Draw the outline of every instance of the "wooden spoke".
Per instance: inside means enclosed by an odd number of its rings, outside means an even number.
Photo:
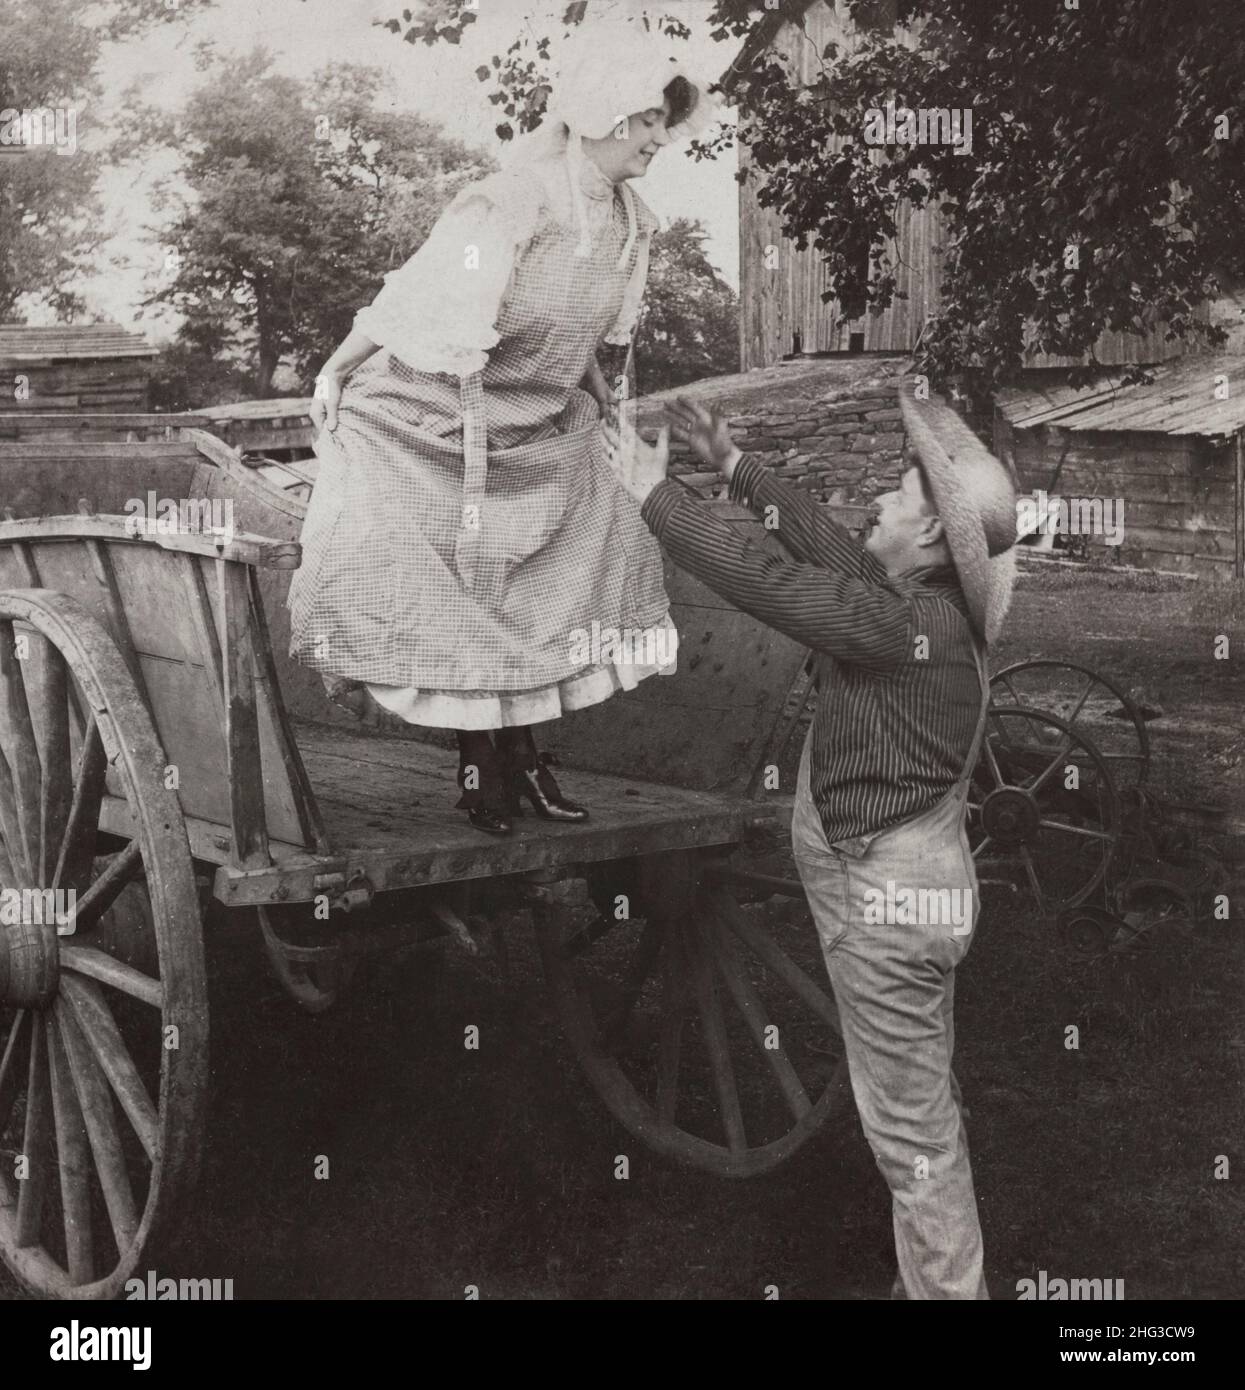
[[[685,1014],[682,975],[683,966],[681,945],[677,929],[672,923],[667,930],[663,966],[660,1034],[658,1045],[658,1071],[656,1105],[658,1116],[667,1123],[673,1123],[676,1115],[682,1038]]]
[[[113,1102],[104,1074],[87,1045],[69,1009],[58,1001],[56,1017],[88,1135],[100,1186],[118,1250],[124,1252],[133,1243],[139,1223],[129,1171],[122,1149]]]
[[[97,722],[93,718],[87,723],[74,775],[72,803],[68,814],[51,886],[84,891],[89,883],[95,850],[96,833],[108,764],[106,752]]]
[[[649,919],[644,924],[623,984],[620,999],[603,1022],[601,1030],[603,1044],[608,1048],[616,1046],[622,1039],[637,1003],[659,957],[663,938],[661,924]]]
[[[27,853],[26,841],[19,810],[15,786],[6,757],[0,748],[0,835],[3,839],[7,857],[16,879],[21,881],[11,886],[34,885],[34,874]]]
[[[104,870],[77,900],[74,918],[77,931],[89,931],[113,903],[122,889],[138,875],[142,868],[141,846],[137,840],[132,840],[112,857]]]
[[[87,1133],[60,1034],[51,1012],[44,1016],[54,1118],[67,1265],[71,1280],[77,1284],[90,1283],[94,1271],[90,1187],[91,1164]]]
[[[51,1163],[52,1103],[45,1032],[37,1018],[33,1018],[31,1029],[25,1125],[22,1153],[27,1165],[26,1175],[19,1184],[16,1231],[16,1242],[19,1248],[27,1248],[39,1243],[47,1184]]]
[[[841,1028],[836,1004],[832,996],[827,993],[768,936],[748,922],[733,898],[726,894],[716,892],[711,895],[712,907],[720,914],[732,932],[819,1018],[841,1037]]]
[[[987,836],[976,847],[971,850],[972,858],[977,859],[992,843],[991,837]]]
[[[19,1010],[12,1023],[3,1053],[0,1057],[0,1135],[7,1124],[20,1084],[21,1036],[29,1013],[25,1010]]]
[[[20,836],[28,869],[37,873],[40,862],[39,836],[42,770],[26,693],[22,662],[15,654],[13,622],[0,620],[0,733],[11,776]]]
[[[717,943],[718,949],[714,958],[724,982],[744,1020],[745,1024],[771,1070],[794,1119],[801,1120],[812,1108],[811,1101],[781,1044],[776,1048],[768,1046],[767,1031],[771,1024],[763,1003],[748,977],[729,933],[723,931]]]
[[[92,947],[71,945],[63,941],[60,947],[60,965],[62,970],[68,970],[112,986],[123,993],[159,1009],[162,1003],[162,991],[160,982],[101,950]]]
[[[39,736],[39,755],[42,772],[41,799],[39,884],[50,885],[56,867],[74,795],[70,741],[69,675],[63,657],[45,638],[38,641],[42,659],[42,687],[41,691],[42,725]]]
[[[719,1112],[726,1134],[728,1145],[732,1152],[740,1152],[748,1146],[731,1057],[728,1038],[717,992],[714,986],[709,949],[703,933],[694,926],[689,935],[689,981],[691,996],[701,1023],[701,1029],[719,1106]]]
[[[75,1019],[149,1158],[154,1159],[157,1150],[158,1130],[157,1113],[107,1005],[96,984],[71,974],[61,976],[61,992],[72,1008]]]

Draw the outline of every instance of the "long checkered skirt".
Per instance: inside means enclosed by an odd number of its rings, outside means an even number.
[[[594,627],[639,630],[657,625],[667,613],[660,551],[606,460],[596,402],[576,389],[555,424],[535,428],[529,442],[493,451],[485,441],[480,377],[464,381],[462,441],[420,430],[421,403],[387,389],[383,414],[370,407],[368,390],[345,391],[336,431],[316,439],[321,467],[302,532],[303,559],[290,590],[291,654],[312,668],[363,682],[447,691],[517,693],[557,684],[584,672],[585,637]]]

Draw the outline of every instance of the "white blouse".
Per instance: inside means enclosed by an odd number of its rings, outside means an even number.
[[[374,301],[356,314],[354,328],[415,370],[466,377],[485,368],[488,351],[499,342],[496,323],[515,262],[537,229],[539,213],[534,199],[526,216],[515,217],[514,199],[507,199],[505,210],[493,196],[503,175],[492,175],[462,190],[444,211],[424,243],[404,265],[388,274]],[[603,340],[610,345],[629,344],[639,316],[648,275],[652,214],[641,219],[636,261],[616,321]],[[592,222],[612,215],[613,197],[601,198],[599,185],[607,182],[590,160],[582,178],[593,185],[587,205]],[[557,205],[571,202],[563,161],[550,161],[548,169],[529,165],[533,177],[546,176]]]

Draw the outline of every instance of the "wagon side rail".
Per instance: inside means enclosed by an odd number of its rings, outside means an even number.
[[[148,708],[168,759],[167,776],[179,793],[193,856],[236,873],[268,870],[280,856],[330,858],[333,851],[282,700],[258,579],[259,572],[296,568],[301,558],[299,544],[243,533],[226,538],[208,532],[143,529],[133,516],[95,514],[82,502],[78,514],[0,520],[0,589],[44,589],[69,594],[102,622],[112,636]],[[124,804],[105,796],[100,828],[126,836]]]

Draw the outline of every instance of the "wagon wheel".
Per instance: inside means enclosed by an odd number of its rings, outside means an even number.
[[[1147,725],[1135,703],[1113,682],[1087,667],[1053,660],[1033,660],[1013,664],[990,678],[991,694],[996,703],[1047,709],[1090,736],[1104,761],[1109,765],[1117,791],[1124,797],[1143,788],[1148,778],[1150,751]]]
[[[164,786],[165,756],[131,674],[106,631],[74,600],[42,589],[0,592],[0,883],[4,890],[0,930],[0,1254],[23,1286],[40,1295],[103,1299],[118,1294],[157,1228],[193,1180],[198,1158],[207,1070],[207,1013],[203,948],[196,883],[178,797]],[[113,829],[125,825],[130,836],[97,836],[105,796]],[[59,924],[48,916],[47,904],[67,910]]]
[[[345,954],[341,941],[309,946],[292,943],[281,934],[281,928],[297,927],[300,915],[306,914],[306,906],[296,909],[258,906],[257,915],[264,949],[275,977],[284,990],[305,1012],[315,1015],[333,1008],[354,977],[357,959]]]
[[[978,870],[1017,860],[1042,916],[1054,916],[1085,901],[1105,877],[1121,836],[1119,801],[1108,764],[1088,736],[1069,722],[1033,708],[990,706],[981,756],[972,778],[968,802],[970,842]]]
[[[648,918],[611,923],[607,931],[574,932],[566,909],[548,900],[536,910],[538,937],[544,969],[569,1040],[589,1079],[617,1121],[652,1149],[702,1170],[733,1178],[765,1173],[794,1153],[850,1095],[835,1003],[827,987],[816,933],[805,911],[793,920],[765,926],[749,917],[726,890],[679,880],[671,862],[686,856],[665,855]]]

